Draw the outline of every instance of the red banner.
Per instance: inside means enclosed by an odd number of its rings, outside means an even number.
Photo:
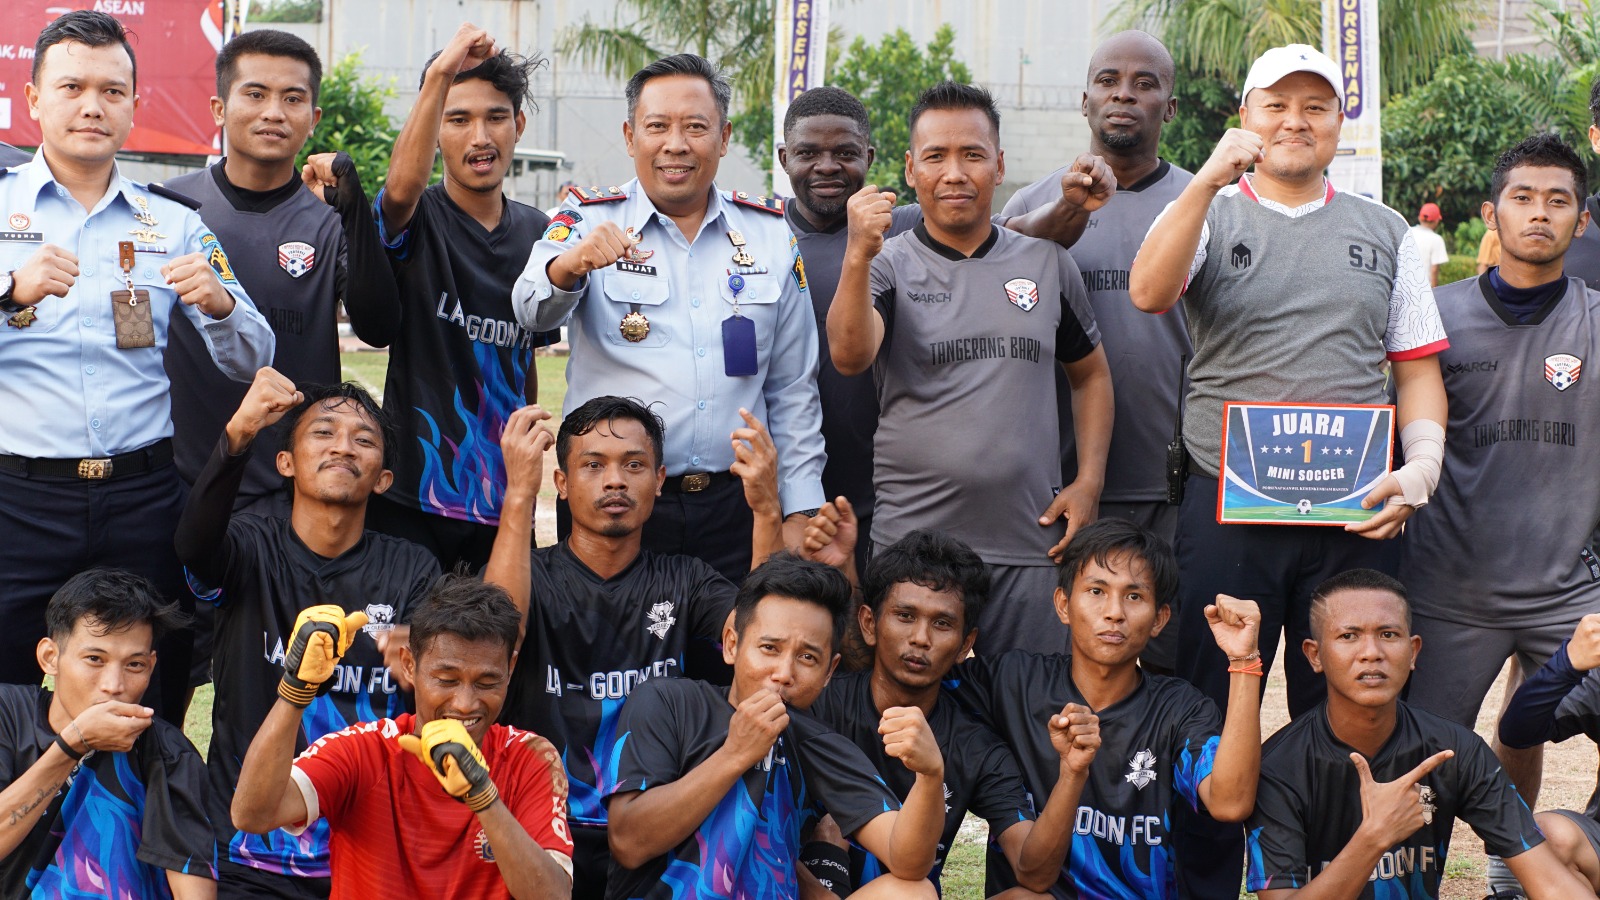
[[[141,99],[125,150],[138,153],[204,155],[215,153],[218,135],[208,103],[215,90],[214,62],[223,34],[223,0],[4,0],[0,14],[0,141],[27,147],[38,146],[40,133],[28,110],[23,88],[31,79],[34,46],[41,30],[57,16],[80,7],[110,13],[128,28],[130,42],[137,59],[137,93]]]

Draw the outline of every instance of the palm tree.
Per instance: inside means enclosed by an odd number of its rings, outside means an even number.
[[[1121,0],[1114,17],[1131,27],[1143,27],[1162,36],[1182,71],[1216,77],[1235,85],[1242,85],[1250,62],[1270,47],[1297,42],[1321,46],[1323,4],[1318,0]],[[1471,31],[1484,18],[1484,0],[1379,0],[1381,95],[1407,91],[1427,81],[1440,61],[1451,54],[1472,52]]]
[[[718,64],[727,73],[735,89],[736,105],[742,106],[767,99],[773,90],[773,10],[771,0],[622,0],[617,5],[618,20],[607,26],[588,20],[567,30],[560,39],[559,50],[621,81],[656,59],[680,52],[693,52]],[[624,25],[619,19],[624,12],[632,12],[633,21]]]

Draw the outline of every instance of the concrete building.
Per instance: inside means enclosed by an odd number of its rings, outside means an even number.
[[[313,43],[327,64],[359,50],[367,73],[392,82],[398,93],[388,111],[403,118],[414,100],[422,62],[449,39],[463,20],[488,28],[503,44],[523,53],[538,52],[550,57],[550,65],[538,74],[533,88],[540,109],[531,115],[518,154],[534,163],[520,168],[507,187],[517,199],[548,208],[563,180],[609,187],[633,177],[620,129],[626,112],[621,83],[552,51],[563,31],[586,18],[609,23],[622,14],[617,3],[568,0],[327,0],[319,23],[258,25],[292,31]],[[1079,111],[1088,57],[1098,38],[1099,21],[1109,3],[1092,0],[832,0],[832,21],[846,34],[845,46],[858,35],[871,42],[898,28],[905,28],[919,44],[928,44],[939,25],[948,22],[956,31],[956,54],[1000,101],[1008,175],[997,202],[1088,148],[1088,134]],[[726,187],[758,192],[766,185],[764,171],[735,143],[723,163],[718,181]],[[177,171],[171,167],[136,164],[135,177],[162,178]],[[880,153],[902,154],[905,148],[879,148]]]

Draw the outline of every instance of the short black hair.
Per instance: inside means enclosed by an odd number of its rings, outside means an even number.
[[[175,602],[168,601],[150,579],[124,570],[105,567],[96,567],[81,572],[67,580],[49,600],[45,613],[47,634],[59,644],[65,642],[79,622],[89,617],[94,620],[97,634],[121,633],[139,624],[150,624],[153,634],[152,647],[162,636],[186,626],[190,621]]]
[[[135,54],[128,39],[129,32],[123,24],[109,14],[88,10],[75,10],[64,14],[52,21],[41,31],[36,42],[30,77],[37,84],[46,51],[56,43],[77,42],[92,47],[120,44],[129,56],[133,71],[133,86],[137,87],[137,63]]]
[[[1091,561],[1108,569],[1116,557],[1130,555],[1144,564],[1149,572],[1157,605],[1169,605],[1175,597],[1178,585],[1177,565],[1170,545],[1161,537],[1129,520],[1116,517],[1104,517],[1080,529],[1065,548],[1058,572],[1058,586],[1065,591],[1071,592],[1073,581]]]
[[[510,99],[514,113],[522,113],[524,106],[535,112],[539,109],[532,96],[531,84],[533,73],[547,64],[547,60],[536,53],[526,56],[506,50],[501,50],[473,68],[457,73],[451,83],[456,84],[475,79],[486,81]],[[427,71],[442,51],[436,51],[425,63],[419,82],[419,88],[425,82]]]
[[[332,408],[352,405],[374,421],[383,442],[383,464],[386,469],[393,469],[398,449],[398,432],[391,418],[387,416],[383,409],[361,385],[349,381],[336,384],[296,384],[305,399],[284,417],[280,449],[292,453],[299,424],[308,411],[319,406],[325,401],[333,401]]]
[[[1309,609],[1309,620],[1312,639],[1320,641],[1323,628],[1326,624],[1330,597],[1340,591],[1355,590],[1377,590],[1391,593],[1400,599],[1404,623],[1409,632],[1412,626],[1412,617],[1408,593],[1403,584],[1394,578],[1375,569],[1351,569],[1335,575],[1318,584],[1313,592]]]
[[[864,104],[854,95],[844,89],[832,86],[818,86],[805,91],[793,100],[786,112],[783,123],[784,138],[788,142],[791,129],[802,119],[820,115],[835,115],[850,119],[858,125],[870,145],[871,131],[869,116]]]
[[[736,595],[734,625],[736,633],[742,635],[761,601],[768,597],[780,597],[817,604],[829,613],[833,625],[831,652],[838,652],[854,604],[852,590],[848,580],[838,569],[820,562],[802,559],[786,550],[774,554],[746,576]]]
[[[558,466],[564,473],[567,469],[567,458],[572,439],[590,432],[603,423],[608,424],[619,419],[637,421],[644,429],[654,452],[653,465],[662,465],[664,450],[664,426],[660,416],[636,399],[606,395],[591,399],[565,415],[558,430],[555,447]]]
[[[303,39],[288,32],[272,29],[259,29],[241,33],[226,43],[218,53],[215,64],[217,97],[226,100],[238,75],[238,61],[241,56],[251,54],[292,59],[304,63],[309,69],[311,98],[314,106],[319,95],[322,76],[321,60],[313,47]]]
[[[992,123],[995,138],[998,143],[1000,130],[1000,114],[993,97],[987,90],[979,86],[949,81],[945,81],[926,89],[920,96],[909,115],[910,132],[914,133],[917,121],[926,112],[933,110],[953,110],[974,109],[982,111]]]
[[[703,57],[688,52],[659,59],[643,67],[630,78],[625,88],[628,122],[633,122],[638,101],[645,83],[655,78],[677,75],[689,75],[702,78],[709,84],[720,113],[722,122],[728,122],[732,93],[731,85],[718,67]]]
[[[504,589],[471,576],[451,573],[443,575],[434,583],[422,601],[409,615],[409,648],[414,659],[418,662],[438,637],[451,634],[469,642],[493,640],[504,645],[508,657],[516,650],[521,638],[522,616]]]
[[[1497,205],[1508,182],[1510,171],[1518,166],[1563,168],[1573,173],[1575,197],[1580,206],[1588,194],[1587,169],[1579,155],[1557,135],[1552,133],[1540,133],[1528,137],[1500,155],[1494,167],[1491,184],[1491,202]]]
[[[967,544],[943,532],[918,528],[872,556],[863,580],[864,598],[875,617],[881,614],[883,605],[893,587],[901,583],[913,583],[934,592],[953,592],[959,595],[963,606],[964,634],[969,634],[975,629],[991,589],[991,574],[987,565]]]

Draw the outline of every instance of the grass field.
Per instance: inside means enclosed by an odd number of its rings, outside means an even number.
[[[1538,809],[1558,807],[1582,809],[1595,782],[1595,751],[1593,742],[1583,739],[1546,747],[1544,791]],[[980,900],[983,896],[983,847],[987,829],[981,821],[969,816],[944,868],[943,895],[946,900]],[[1457,823],[1439,900],[1476,900],[1485,894],[1483,844],[1464,823]],[[541,405],[559,417],[565,392],[565,357],[536,357]],[[344,377],[364,383],[381,393],[388,354],[381,352],[355,352],[342,354]],[[1262,714],[1262,734],[1268,736],[1288,722],[1280,657],[1268,681]],[[198,690],[186,721],[186,732],[204,754],[210,743],[211,685]],[[1491,734],[1507,678],[1504,672],[1486,699],[1477,726],[1478,733],[1487,739]],[[553,523],[550,519],[549,473],[554,469],[553,455],[546,461],[546,490],[541,495],[540,545],[553,541]]]

